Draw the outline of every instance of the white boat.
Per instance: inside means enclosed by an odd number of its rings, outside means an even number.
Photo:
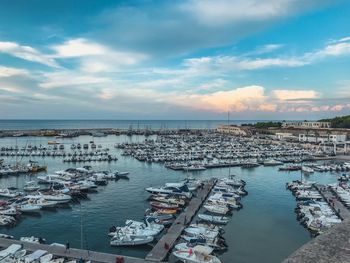
[[[14,217],[10,216],[2,215],[0,215],[0,224],[1,226],[5,226],[11,224],[12,224],[16,221]]]
[[[187,235],[194,236],[204,236],[207,238],[212,239],[216,238],[219,234],[219,231],[213,230],[208,229],[203,227],[187,227],[189,228],[185,228],[184,231]]]
[[[66,194],[58,193],[54,193],[56,194],[41,194],[42,197],[46,200],[50,201],[54,201],[58,203],[67,203],[71,201],[71,196]]]
[[[19,214],[17,213],[19,213],[15,207],[14,207],[8,206],[10,207],[5,208],[1,210],[0,209],[0,213],[1,215],[14,216]]]
[[[313,169],[310,167],[306,166],[302,166],[301,171],[302,169],[302,172],[306,174],[310,174],[314,173],[314,169]]]
[[[24,212],[35,212],[39,211],[42,207],[39,205],[28,203],[22,203],[24,204],[20,204],[16,206],[19,211]]]
[[[225,206],[213,205],[205,204],[203,207],[209,212],[216,214],[225,215],[229,212],[229,209]]]
[[[33,192],[39,190],[40,188],[41,187],[37,186],[35,181],[30,181],[28,182],[27,182],[23,188],[24,191],[29,192]]]
[[[0,196],[9,198],[13,198],[19,196],[20,194],[19,192],[15,191],[11,191],[7,188],[3,189],[0,189]]]
[[[22,245],[17,244],[13,244],[11,245],[7,248],[3,250],[0,251],[0,260],[4,260],[3,259],[15,254],[18,251],[22,248]]]
[[[21,236],[20,241],[31,243],[38,244],[43,244],[47,241],[44,239],[39,237],[39,238],[32,236],[28,237],[22,237]]]
[[[112,236],[120,235],[121,233],[127,235],[131,235],[135,237],[140,237],[155,236],[159,234],[164,228],[164,226],[160,224],[158,224],[146,222],[146,224],[142,222],[131,220],[126,220],[125,226],[123,227],[112,227],[110,232],[109,235]]]
[[[130,235],[120,234],[115,236],[111,239],[110,244],[112,246],[128,246],[143,245],[151,242],[154,240],[153,236],[136,236]]]
[[[203,214],[198,214],[198,218],[204,221],[216,224],[227,224],[229,220],[229,218],[228,217],[220,216],[215,216]]]
[[[24,258],[24,263],[27,263],[36,262],[40,261],[41,257],[42,257],[47,254],[47,251],[43,250],[37,250],[32,253],[28,255]]]
[[[178,183],[174,184],[167,184],[163,187],[149,187],[145,190],[152,194],[170,194],[180,196],[184,196],[188,198],[192,198],[192,194],[189,190],[187,186],[183,183],[179,184]]]
[[[188,263],[221,263],[221,261],[216,257],[212,255],[210,255],[211,251],[211,249],[209,249],[205,246],[198,245],[193,248],[190,248],[186,250],[182,250],[174,251],[173,254],[174,256],[183,262]]]
[[[180,243],[175,246],[175,250],[189,250],[191,247],[193,250],[193,245],[192,247],[190,243]],[[215,249],[209,246],[204,246],[210,255],[214,250]]]

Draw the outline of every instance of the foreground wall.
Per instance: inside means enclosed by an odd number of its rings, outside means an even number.
[[[350,262],[350,220],[348,219],[342,223],[332,228],[323,234],[312,240],[293,253],[290,257],[284,260],[283,263],[294,263],[298,262],[307,263],[311,263],[318,262],[316,263],[334,262],[341,263]]]

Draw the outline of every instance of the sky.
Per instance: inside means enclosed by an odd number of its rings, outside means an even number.
[[[104,0],[0,0],[0,119],[225,119],[229,111],[232,119],[243,120],[262,120],[315,119],[350,114],[350,1],[346,0],[173,0],[114,1]]]

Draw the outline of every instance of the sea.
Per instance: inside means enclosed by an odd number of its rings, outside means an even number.
[[[258,120],[186,120],[0,120],[0,130],[20,130],[43,129],[64,129],[105,128],[138,129],[188,129],[192,128],[201,129],[210,129],[215,128],[219,125],[229,123],[238,125],[258,122]]]
[[[81,136],[77,138],[67,138],[58,140],[68,148],[71,143],[89,143],[92,139],[95,143],[109,148],[111,153],[117,155],[119,161],[108,163],[88,162],[95,170],[130,171],[130,180],[111,181],[107,186],[99,187],[97,193],[90,193],[88,199],[68,206],[51,210],[44,210],[37,214],[23,215],[14,227],[0,227],[0,233],[12,235],[18,239],[23,236],[33,236],[45,238],[48,243],[69,243],[73,247],[137,257],[145,257],[154,244],[138,247],[111,247],[109,243],[110,239],[107,235],[110,226],[122,226],[127,219],[142,220],[144,216],[145,211],[149,206],[147,199],[150,195],[145,191],[146,187],[159,186],[167,182],[178,182],[187,177],[187,173],[167,169],[161,164],[140,162],[131,157],[121,155],[121,150],[113,148],[115,143],[128,142],[141,142],[145,140],[144,136],[109,135],[104,137]],[[311,239],[309,232],[297,221],[294,211],[296,204],[295,198],[290,191],[286,190],[286,183],[300,178],[300,172],[280,172],[277,167],[261,167],[251,169],[233,168],[229,171],[247,182],[246,188],[248,195],[242,199],[243,209],[234,212],[229,222],[224,228],[224,236],[229,247],[227,251],[218,255],[222,262],[259,263],[263,262],[274,263],[280,262],[298,248]],[[103,127],[107,123],[111,127],[127,127],[131,125],[151,125],[159,128],[162,122],[171,127],[211,128],[220,123],[220,121],[180,121],[62,121],[0,121],[1,129],[65,128],[90,127]],[[14,145],[23,146],[29,143],[33,145],[45,145],[53,138],[45,137],[24,137],[14,138],[0,138],[0,147]],[[76,164],[63,163],[61,158],[42,157],[30,158],[48,166],[47,174],[73,167],[79,167],[83,164]],[[37,174],[4,177],[0,178],[0,187],[15,187],[22,188],[27,181],[36,180]],[[228,177],[229,168],[217,168],[189,174],[199,179]],[[331,183],[336,181],[337,174],[329,172],[325,173],[316,172],[307,179],[323,183]],[[3,157],[6,163],[13,163],[17,162],[28,163],[29,157],[18,158]]]

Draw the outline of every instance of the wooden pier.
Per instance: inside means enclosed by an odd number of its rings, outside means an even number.
[[[178,239],[185,228],[187,224],[189,224],[200,208],[210,192],[212,188],[215,184],[217,179],[213,179],[205,183],[203,188],[198,190],[196,196],[192,198],[188,205],[180,215],[176,219],[172,225],[158,242],[155,246],[146,257],[146,261],[154,261],[159,262],[164,260],[167,256],[169,252],[175,244]]]
[[[325,200],[333,209],[342,220],[349,219],[350,219],[350,210],[341,203],[329,188],[325,186],[316,184],[315,187],[320,193],[324,198]]]
[[[0,247],[5,248],[13,244],[19,244],[24,247],[22,248],[32,252],[40,249],[46,251],[51,254],[52,254],[56,257],[68,258],[78,260],[82,258],[84,260],[89,260],[96,263],[111,263],[116,262],[118,258],[123,258],[123,263],[144,263],[148,262],[144,259],[124,256],[113,254],[104,253],[79,249],[72,248],[67,251],[65,247],[31,243],[10,239],[0,238]]]

